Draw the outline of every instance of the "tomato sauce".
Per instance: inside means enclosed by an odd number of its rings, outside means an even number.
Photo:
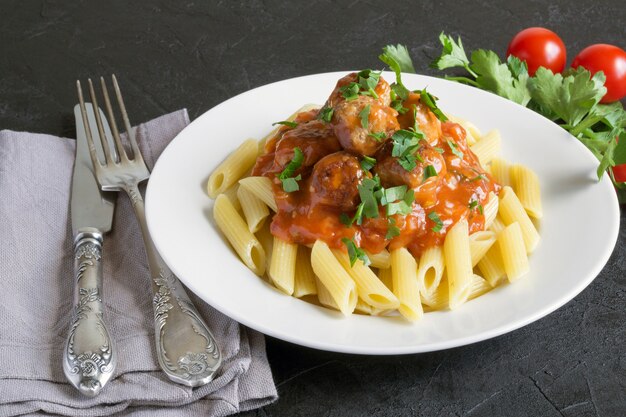
[[[421,103],[419,95],[412,93],[402,106],[411,110],[400,115],[389,106],[389,87],[381,77],[376,90],[381,92],[380,96],[344,102],[339,89],[349,83],[353,73],[339,80],[326,105],[339,110],[329,122],[321,120],[318,109],[301,113],[295,119],[297,127],[282,126],[265,145],[265,151],[257,160],[252,175],[262,175],[272,179],[274,194],[278,209],[271,224],[271,234],[289,242],[311,246],[318,238],[334,248],[345,248],[342,238],[350,238],[360,247],[372,253],[377,253],[384,249],[408,248],[414,256],[420,256],[425,249],[443,244],[447,231],[460,219],[467,219],[470,234],[484,229],[484,216],[481,208],[487,203],[490,192],[499,193],[500,187],[482,167],[466,142],[466,131],[459,125],[450,121],[440,122],[430,109]],[[361,224],[344,225],[341,216],[352,218],[360,201],[358,186],[364,179],[377,175],[384,188],[405,185],[415,193],[409,214],[397,214],[387,217],[383,206],[379,206],[379,217],[363,217]],[[369,135],[376,126],[391,126],[395,129],[408,129],[417,123],[427,139],[420,141],[416,152],[417,166],[409,171],[400,165],[397,157],[392,156],[391,132],[385,132],[386,138],[379,140]],[[305,156],[303,162],[293,175],[300,175],[299,190],[286,193],[278,176],[292,159],[295,147],[300,148]],[[362,123],[364,106],[387,106],[385,111],[371,116],[374,123]],[[377,161],[371,172],[364,171],[358,163],[364,155],[372,155]],[[391,221],[400,234],[390,239],[386,238]],[[437,174],[427,178],[424,172],[429,164]],[[342,119],[341,106],[350,117]],[[353,146],[344,146],[350,139]],[[389,117],[387,122],[379,117]],[[368,142],[363,146],[364,136]]]

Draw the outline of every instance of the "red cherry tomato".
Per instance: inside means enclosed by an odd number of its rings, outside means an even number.
[[[607,93],[600,102],[607,103],[619,100],[626,95],[626,51],[616,46],[605,44],[594,44],[583,49],[575,58],[572,64],[573,69],[582,66],[594,74],[599,71],[603,71],[606,77],[605,87],[607,88]]]
[[[564,44],[560,37],[555,33],[547,29],[539,27],[532,27],[523,30],[513,37],[507,49],[506,56],[512,55],[526,62],[528,67],[528,72],[532,77],[540,66],[550,69],[554,73],[561,73],[565,67],[566,61],[566,49]]]
[[[619,165],[612,167],[613,174],[616,182],[626,182],[626,164],[621,164],[623,165]]]

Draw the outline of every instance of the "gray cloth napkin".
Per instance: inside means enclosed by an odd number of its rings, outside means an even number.
[[[103,252],[104,272],[103,295],[106,307],[105,314],[119,353],[117,369],[113,378],[96,398],[84,397],[66,381],[61,365],[62,351],[69,328],[73,295],[73,260],[69,202],[75,141],[41,134],[21,133],[3,130],[0,136],[0,417],[44,412],[72,416],[128,415],[139,416],[222,416],[263,406],[275,400],[277,395],[266,356],[263,336],[242,326],[213,309],[192,295],[193,300],[215,335],[224,356],[223,367],[210,384],[193,389],[170,382],[160,370],[155,356],[153,319],[149,275],[139,228],[128,198],[119,194],[112,232],[106,235]],[[137,138],[146,162],[150,168],[166,146],[189,122],[186,109],[160,117],[138,127]]]

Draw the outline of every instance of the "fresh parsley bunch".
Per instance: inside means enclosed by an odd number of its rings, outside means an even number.
[[[469,58],[464,49],[460,36],[456,40],[442,32],[439,37],[442,47],[441,54],[431,63],[431,67],[441,70],[453,68],[462,68],[467,74],[460,76],[445,76],[446,79],[466,84],[492,92],[529,108],[557,123],[584,144],[600,160],[597,172],[599,180],[609,167],[626,163],[626,112],[620,102],[608,104],[599,104],[600,100],[606,93],[604,73],[600,72],[593,75],[584,68],[571,69],[562,74],[555,74],[541,66],[533,77],[529,76],[526,63],[510,55],[504,63],[494,51],[478,49],[471,52]],[[407,48],[401,45],[395,46],[385,46],[385,53],[394,56],[396,62],[402,63],[402,72],[415,72]],[[617,183],[611,171],[608,171],[617,189],[621,202],[626,202],[626,183]]]

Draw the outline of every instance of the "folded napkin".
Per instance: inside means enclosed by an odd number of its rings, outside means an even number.
[[[75,141],[41,134],[21,133],[4,130],[0,135],[0,416],[41,413],[49,413],[73,416],[131,415],[144,416],[222,416],[263,406],[275,400],[277,395],[266,356],[263,336],[242,326],[213,309],[191,294],[193,301],[212,330],[222,350],[224,363],[212,383],[194,389],[170,382],[159,369],[154,346],[154,331],[149,274],[139,228],[128,198],[119,194],[112,232],[105,236],[103,252],[105,316],[119,353],[116,373],[97,398],[86,398],[67,382],[62,369],[62,353],[71,318],[74,284],[72,236],[69,213],[69,201]],[[165,147],[190,121],[185,109],[140,125],[137,131],[137,140],[150,169]]]

